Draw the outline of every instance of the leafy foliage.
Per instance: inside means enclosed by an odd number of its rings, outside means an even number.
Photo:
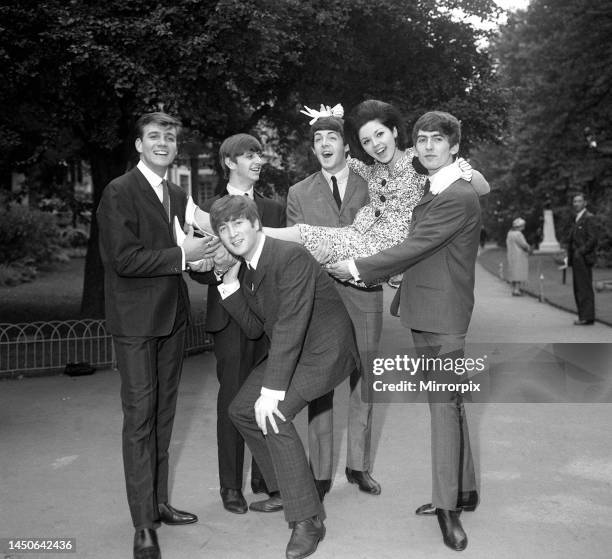
[[[497,188],[495,204],[497,210],[490,218],[489,226],[504,236],[513,218],[520,214],[528,220],[528,232],[536,238],[543,208],[554,209],[558,236],[563,238],[573,218],[569,206],[573,192],[584,191],[590,199],[590,207],[600,215],[604,233],[600,243],[602,262],[612,260],[612,168],[611,164],[612,150],[612,105],[609,100],[612,89],[612,48],[609,39],[612,33],[612,5],[605,0],[532,0],[528,9],[511,17],[494,45],[500,78],[509,100],[509,124],[501,145],[491,146],[476,158],[484,163],[489,178],[494,180]]]
[[[303,156],[292,156],[296,150],[308,151],[302,139],[307,125],[299,113],[301,106],[342,102],[347,109],[365,98],[377,97],[397,104],[410,124],[423,110],[438,108],[454,112],[465,124],[465,147],[499,134],[504,122],[503,104],[488,54],[476,46],[486,34],[469,23],[469,15],[491,20],[498,12],[493,0],[226,0],[175,0],[171,3],[151,0],[68,0],[25,0],[0,5],[0,55],[7,76],[0,85],[0,168],[28,167],[42,159],[59,160],[71,157],[90,161],[94,188],[94,208],[107,181],[123,172],[134,154],[131,127],[142,112],[160,108],[179,115],[197,142],[214,147],[227,135],[253,129],[262,121],[277,130],[279,151],[284,157],[289,180],[301,178]],[[97,230],[93,223],[86,268],[83,313],[95,317],[102,312],[101,266],[97,249]]]

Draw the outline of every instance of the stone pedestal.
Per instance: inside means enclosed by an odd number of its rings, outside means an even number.
[[[557,240],[555,232],[553,211],[549,209],[545,209],[544,212],[543,239],[538,248],[538,252],[543,253],[552,253],[559,252],[561,249],[559,242]]]

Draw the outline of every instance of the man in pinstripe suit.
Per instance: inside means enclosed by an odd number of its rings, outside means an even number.
[[[249,339],[265,334],[269,341],[268,356],[251,373],[230,406],[230,416],[245,440],[259,466],[270,492],[279,491],[286,519],[293,528],[286,552],[287,559],[298,559],[312,554],[325,534],[323,506],[319,498],[302,443],[293,424],[293,417],[311,401],[327,393],[345,379],[360,363],[349,316],[331,280],[312,256],[301,245],[265,237],[263,233],[255,204],[244,196],[229,196],[217,201],[210,210],[211,223],[226,249],[240,259],[226,274],[219,288],[223,306],[240,325]],[[247,265],[242,281],[237,280],[239,265]]]

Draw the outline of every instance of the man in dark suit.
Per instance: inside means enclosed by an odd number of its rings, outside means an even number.
[[[134,558],[161,558],[156,532],[160,521],[166,524],[185,524],[198,521],[195,515],[175,509],[168,502],[168,451],[175,411],[189,311],[188,291],[181,275],[187,262],[212,257],[204,239],[194,238],[192,231],[178,247],[175,238],[175,223],[184,226],[186,195],[180,187],[167,181],[167,171],[177,153],[177,137],[180,130],[180,121],[163,113],[147,113],[137,121],[135,146],[141,159],[135,168],[110,182],[105,188],[97,211],[101,255],[105,271],[105,301],[107,326],[113,337],[120,376],[123,413],[123,455],[128,501],[135,529]]]
[[[267,343],[263,337],[257,340],[249,339],[222,305],[217,287],[224,273],[235,261],[232,257],[226,258],[217,256],[214,270],[203,274],[190,274],[197,282],[209,284],[207,302],[206,329],[213,334],[219,389],[217,401],[217,437],[220,492],[225,509],[234,513],[247,513],[247,504],[242,492],[243,478],[244,440],[228,416],[228,407],[257,361],[261,360],[267,351]],[[262,146],[256,138],[247,134],[237,134],[225,139],[220,148],[219,157],[227,182],[226,186],[220,194],[205,202],[203,209],[208,212],[212,204],[221,198],[231,195],[245,195],[254,200],[263,225],[273,227],[284,227],[285,216],[282,204],[264,197],[253,188],[259,177],[262,165]],[[268,492],[254,459],[251,468],[251,487],[254,493]],[[282,505],[277,505],[272,509],[281,510]]]
[[[330,391],[354,370],[359,360],[349,316],[331,280],[312,256],[301,245],[264,237],[255,204],[243,196],[231,196],[219,200],[212,206],[210,216],[212,226],[226,248],[248,267],[240,282],[237,264],[223,276],[223,283],[219,288],[223,306],[241,326],[249,338],[256,339],[265,334],[269,342],[268,357],[253,370],[230,406],[230,416],[243,436],[260,468],[270,492],[280,491],[286,520],[294,527],[286,552],[287,559],[297,559],[312,554],[325,533],[323,507],[318,495],[302,443],[293,424],[294,416],[311,401]]]
[[[427,113],[418,119],[413,129],[413,141],[419,160],[428,171],[429,183],[422,198],[414,208],[410,234],[402,243],[367,258],[339,263],[331,267],[332,273],[341,279],[360,279],[367,283],[381,277],[403,272],[400,305],[400,314],[403,325],[410,328],[418,356],[460,359],[464,356],[465,338],[473,309],[475,265],[481,227],[481,214],[478,195],[469,183],[460,178],[460,171],[450,165],[459,149],[460,123],[450,114],[436,111]],[[417,509],[417,514],[437,514],[445,545],[459,551],[467,547],[467,538],[459,517],[462,510],[474,510],[478,501],[476,482],[462,395],[458,392],[430,393],[433,501]],[[458,384],[463,378],[451,371],[445,379],[441,371],[424,371],[427,379]]]
[[[313,151],[322,169],[289,188],[287,200],[287,226],[299,223],[323,226],[341,227],[352,223],[358,210],[368,203],[368,189],[365,181],[348,168],[346,161],[348,146],[345,142],[342,118],[327,115],[317,119],[311,126],[310,132]],[[360,369],[356,369],[351,376],[347,441],[347,459],[345,472],[349,481],[357,484],[361,490],[376,495],[380,494],[381,486],[370,474],[371,466],[370,451],[372,420],[372,402],[362,400],[362,378],[365,374],[364,366],[378,350],[382,328],[382,316],[383,296],[382,287],[360,288],[351,284],[335,281],[335,285],[353,322],[362,365]],[[330,490],[333,467],[333,391],[309,404],[309,446],[310,462],[321,499]]]
[[[576,214],[576,218],[570,232],[568,246],[568,265],[572,267],[573,289],[579,318],[573,323],[577,325],[593,325],[595,317],[595,310],[592,271],[596,258],[597,236],[597,229],[594,215],[587,210],[587,203],[584,194],[580,193],[573,196],[573,207]]]

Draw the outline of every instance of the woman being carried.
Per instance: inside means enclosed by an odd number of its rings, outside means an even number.
[[[367,257],[402,242],[408,235],[413,208],[422,197],[427,177],[418,173],[413,165],[414,149],[406,147],[401,115],[392,105],[378,100],[367,100],[356,106],[346,120],[346,134],[353,157],[348,159],[348,166],[367,181],[370,200],[368,204],[360,209],[351,225],[340,228],[299,224],[285,228],[263,228],[265,234],[271,237],[301,243],[311,252],[315,252],[322,242],[327,242],[329,251],[326,263],[333,263],[351,258]],[[464,167],[463,171],[458,162],[448,168],[450,182],[462,177],[469,181],[473,176],[472,185],[481,196],[491,190],[483,176],[462,160]],[[197,208],[195,214],[195,219],[201,228],[209,229],[208,215]]]

